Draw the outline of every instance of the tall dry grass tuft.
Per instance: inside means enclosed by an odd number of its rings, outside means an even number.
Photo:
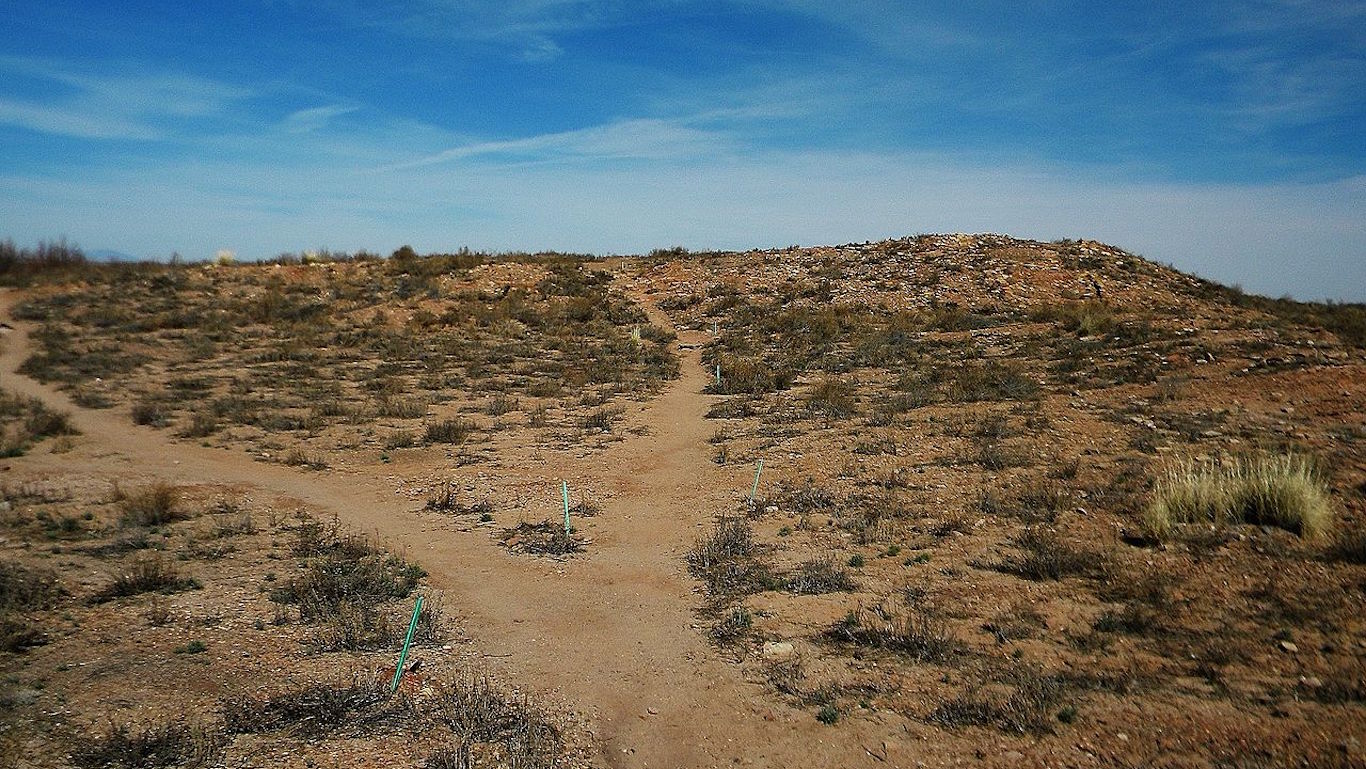
[[[1207,522],[1219,525],[1241,523],[1277,526],[1309,539],[1316,539],[1326,534],[1331,524],[1332,510],[1325,483],[1313,460],[1301,455],[1242,457],[1219,463],[1180,460],[1168,466],[1157,480],[1143,520],[1147,531],[1158,539],[1169,537],[1175,525],[1182,523]]]

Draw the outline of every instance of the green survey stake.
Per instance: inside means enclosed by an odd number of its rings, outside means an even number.
[[[391,683],[390,691],[391,695],[397,690],[404,668],[419,617],[424,598],[420,594],[416,600],[415,606],[397,665],[394,677]]]
[[[756,496],[761,473],[763,468],[763,460],[759,459],[757,465],[756,472],[750,496],[750,500],[752,503]]]
[[[567,485],[567,481],[562,480],[562,493],[564,512],[564,525],[566,538],[570,535],[571,528],[570,519],[570,512],[569,499]]]

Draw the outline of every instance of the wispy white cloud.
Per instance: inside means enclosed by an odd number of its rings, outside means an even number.
[[[298,110],[287,116],[283,122],[284,129],[291,133],[311,133],[325,128],[332,119],[357,111],[358,107],[343,105],[330,105]]]
[[[252,95],[248,89],[194,76],[168,72],[86,73],[65,65],[34,59],[0,58],[0,73],[8,72],[47,82],[50,90],[44,98],[10,98],[0,101],[0,122],[42,132],[84,138],[145,140],[165,137],[175,121],[221,115],[233,104]]]
[[[160,135],[159,130],[127,116],[111,114],[82,105],[69,105],[53,106],[0,99],[0,124],[13,126],[37,132],[89,139],[155,139]]]
[[[735,148],[735,139],[722,132],[704,130],[689,126],[685,120],[631,119],[571,131],[551,133],[509,140],[473,142],[450,148],[412,160],[387,165],[376,170],[395,171],[471,159],[487,159],[513,163],[582,160],[657,160],[710,156]]]

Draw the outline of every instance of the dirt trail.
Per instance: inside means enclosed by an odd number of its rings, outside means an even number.
[[[24,459],[25,464],[58,472],[72,468],[115,475],[135,473],[178,481],[238,484],[281,493],[335,514],[345,523],[400,545],[424,567],[499,676],[534,690],[551,690],[592,715],[604,763],[610,766],[707,767],[734,764],[765,766],[846,766],[879,765],[861,746],[897,743],[899,728],[872,720],[843,723],[838,731],[817,724],[811,714],[781,705],[758,685],[740,679],[739,669],[719,658],[695,625],[696,585],[685,569],[683,554],[715,512],[731,507],[749,481],[747,468],[720,468],[709,460],[706,439],[713,430],[703,417],[712,400],[701,392],[707,378],[692,344],[681,345],[683,375],[652,401],[641,419],[647,434],[630,437],[601,453],[554,468],[529,461],[505,471],[535,477],[569,476],[615,492],[592,523],[595,540],[586,554],[564,562],[510,555],[484,531],[452,532],[416,512],[413,500],[395,494],[395,481],[385,469],[311,472],[255,461],[242,453],[172,441],[167,433],[133,425],[126,410],[82,410],[61,392],[14,373],[28,354],[27,324],[13,320],[0,351],[0,387],[30,395],[69,412],[81,434],[73,451],[58,455],[40,453]],[[0,291],[0,317],[9,318],[16,292]],[[667,318],[650,306],[651,320],[668,328]]]

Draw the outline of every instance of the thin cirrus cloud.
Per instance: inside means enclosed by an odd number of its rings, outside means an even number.
[[[8,58],[0,60],[0,74],[5,72],[45,84],[47,95],[37,98],[0,100],[0,123],[38,132],[88,139],[116,139],[153,140],[172,136],[171,126],[177,122],[220,115],[232,105],[250,96],[252,92],[248,89],[171,71],[143,71],[124,74],[93,74],[56,63],[37,60]]]
[[[297,134],[312,133],[326,128],[334,119],[357,111],[358,107],[345,105],[330,105],[326,106],[301,109],[290,113],[282,123],[287,132]]]
[[[395,171],[475,159],[517,163],[530,162],[608,161],[637,160],[654,161],[695,157],[714,157],[734,150],[736,141],[723,132],[703,130],[689,126],[686,120],[630,119],[572,131],[551,133],[511,140],[469,142],[412,160],[381,166],[377,171]]]

